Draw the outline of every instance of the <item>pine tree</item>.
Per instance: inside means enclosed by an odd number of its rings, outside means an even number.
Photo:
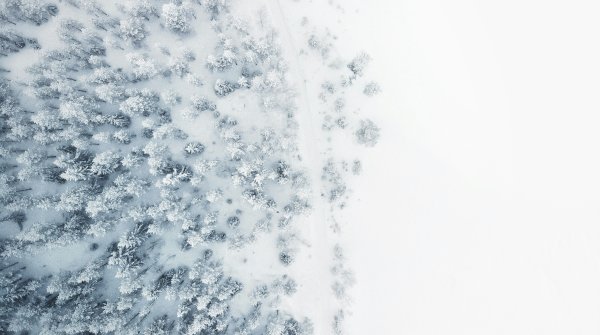
[[[163,20],[165,27],[172,31],[176,33],[188,33],[191,29],[190,25],[190,21],[194,14],[192,9],[185,5],[178,5],[174,3],[171,3],[162,5],[162,11],[161,16]]]
[[[380,129],[376,126],[374,122],[368,119],[360,120],[360,127],[356,130],[355,135],[359,144],[361,144],[370,147],[374,146],[378,142],[380,135]]]
[[[214,89],[216,95],[220,97],[224,97],[230,94],[236,90],[237,86],[236,84],[225,80],[219,79],[218,78],[215,82]]]
[[[125,19],[120,21],[120,35],[124,40],[129,41],[134,45],[139,46],[142,41],[146,38],[147,34],[142,19],[138,17],[129,17]]]

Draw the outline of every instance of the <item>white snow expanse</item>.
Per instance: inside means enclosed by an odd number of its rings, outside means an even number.
[[[397,1],[344,1],[348,19],[347,31],[339,37],[352,36],[352,45],[359,45],[373,55],[372,72],[385,90],[374,109],[385,128],[380,143],[365,157],[365,173],[353,190],[359,201],[349,204],[347,216],[352,222],[349,242],[353,267],[357,276],[349,328],[353,334],[597,334],[600,330],[600,210],[599,112],[600,45],[596,42],[600,24],[596,16],[600,8],[596,1],[482,1],[403,0]]]

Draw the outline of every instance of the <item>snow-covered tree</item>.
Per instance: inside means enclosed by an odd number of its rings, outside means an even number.
[[[181,101],[181,96],[176,92],[172,90],[165,90],[161,95],[162,100],[168,105],[173,106],[178,105]]]
[[[174,32],[179,33],[188,33],[191,29],[191,21],[194,16],[194,13],[190,6],[187,3],[178,5],[174,3],[170,3],[162,5],[162,11],[161,16],[163,20],[165,27]]]
[[[368,119],[360,120],[360,127],[356,130],[355,135],[357,139],[358,143],[370,147],[374,146],[378,142],[380,134],[380,129],[376,126],[374,122]]]
[[[100,176],[105,176],[110,174],[114,172],[120,165],[121,157],[117,154],[113,152],[109,151],[105,151],[98,154],[93,158],[92,163],[89,169],[90,173]]]
[[[163,314],[163,316],[156,318],[144,332],[143,335],[167,335],[172,333],[173,327],[173,322],[169,321],[167,316]]]
[[[205,9],[207,11],[213,15],[213,18],[217,16],[228,9],[229,7],[229,0],[201,0],[201,4]]]
[[[145,39],[147,35],[142,19],[137,17],[129,17],[120,21],[120,34],[123,39],[130,42],[135,45],[137,45]]]
[[[157,9],[153,6],[149,0],[126,0],[123,4],[123,8],[125,12],[129,15],[133,17],[142,18],[149,21],[152,17],[157,17],[158,13]]]
[[[237,86],[237,84],[231,82],[226,80],[218,79],[215,81],[214,88],[215,94],[220,97],[224,97],[230,94],[236,90]]]
[[[195,109],[199,111],[215,111],[217,107],[215,103],[202,96],[193,95],[191,98],[191,103],[194,108]]]
[[[228,49],[223,50],[222,54],[217,56],[211,55],[207,56],[206,65],[210,70],[215,71],[222,72],[226,71],[235,65],[237,65],[238,58],[234,50],[230,48],[226,48]]]
[[[168,66],[172,73],[173,73],[179,77],[182,78],[189,73],[190,66],[189,65],[189,60],[182,56],[177,56],[175,57],[171,57],[169,60]]]
[[[5,56],[11,53],[15,53],[26,47],[28,40],[19,34],[13,31],[6,31],[0,32],[0,55]]]
[[[363,52],[358,55],[354,58],[352,60],[347,66],[350,70],[355,76],[359,77],[363,75],[365,69],[369,63],[371,59],[371,57],[367,54]]]
[[[199,142],[190,142],[185,145],[184,151],[185,149],[186,154],[191,155],[198,155],[205,151],[205,146],[203,145]]]
[[[97,114],[98,108],[98,104],[93,101],[89,98],[83,95],[80,95],[69,98],[62,103],[59,110],[61,118],[71,123],[77,123],[88,124],[94,121]]]
[[[372,96],[376,95],[381,92],[381,89],[379,85],[375,82],[370,82],[366,84],[363,90],[363,93],[368,96]]]
[[[147,116],[154,113],[158,111],[158,104],[159,98],[157,94],[149,90],[145,89],[140,91],[134,91],[133,94],[120,104],[119,109],[124,113],[130,116],[138,115],[142,115]]]
[[[111,83],[100,85],[95,88],[95,92],[98,97],[99,98],[109,103],[114,103],[122,101],[126,97],[125,90],[122,86]]]
[[[135,80],[146,80],[150,79],[154,77],[159,73],[159,69],[155,62],[147,56],[137,53],[130,53],[126,55],[128,61],[132,64],[133,68],[133,75]]]
[[[308,335],[312,334],[312,324],[307,320],[303,321],[302,323],[291,317],[287,316],[282,313],[274,312],[269,315],[266,328],[264,334],[267,335],[286,335],[290,334],[299,335]]]
[[[50,4],[44,1],[36,0],[5,0],[0,5],[0,22],[7,22],[15,25],[17,21],[26,21],[31,22],[37,25],[41,25],[49,20],[49,18],[58,14],[58,8],[55,4]]]
[[[44,131],[48,131],[57,130],[63,127],[64,123],[59,119],[59,115],[55,111],[45,110],[40,110],[31,116],[31,121],[40,128]]]

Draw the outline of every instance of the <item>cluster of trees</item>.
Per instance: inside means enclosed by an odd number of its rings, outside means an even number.
[[[231,316],[230,301],[244,288],[240,282],[224,274],[220,263],[211,260],[212,253],[207,250],[202,258],[190,268],[184,266],[153,272],[154,277],[142,286],[140,276],[130,277],[133,272],[149,272],[156,264],[144,264],[145,259],[140,252],[141,242],[134,234],[128,233],[108,249],[106,253],[77,271],[65,271],[36,280],[25,276],[25,267],[18,262],[2,263],[0,269],[0,326],[3,332],[20,333],[38,329],[40,334],[113,334],[170,334],[174,332],[184,334],[247,334],[260,327],[270,327],[271,321],[263,321],[260,301],[256,303],[247,315],[235,319]],[[121,295],[115,298],[101,293],[107,288],[104,280],[107,264],[118,268],[117,277],[121,279]],[[168,314],[154,314],[151,307],[162,297],[168,301],[176,301],[176,307]],[[145,229],[146,223],[138,223],[135,229]],[[145,301],[144,308],[135,308]]]
[[[50,3],[45,3],[38,0],[7,0],[0,3],[0,24],[4,25],[6,24],[15,25],[20,22],[29,22],[36,25],[40,25],[48,21],[52,16],[56,16],[59,10],[57,5]]]
[[[225,16],[230,4],[224,0],[174,1],[160,5],[148,0],[128,0],[118,5],[119,13],[106,13],[98,2],[70,0],[62,3],[86,17],[61,18],[58,6],[35,0],[8,0],[0,3],[0,26],[15,26],[7,30],[0,29],[0,56],[9,56],[28,46],[41,49],[38,59],[22,77],[0,72],[0,224],[4,225],[0,239],[0,333],[81,334],[253,334],[310,334],[310,321],[301,322],[256,300],[245,315],[234,315],[230,308],[244,287],[241,280],[226,274],[216,251],[227,247],[242,248],[256,239],[257,234],[270,232],[273,217],[278,229],[286,231],[293,219],[311,208],[304,194],[309,187],[306,176],[293,166],[297,161],[290,133],[283,129],[261,128],[258,138],[249,139],[236,118],[221,114],[217,105],[239,90],[247,90],[259,97],[261,112],[280,112],[289,123],[294,118],[280,53],[269,32],[259,36],[242,24]],[[214,32],[197,32],[232,37],[219,39],[213,56],[198,61],[191,50],[180,50],[164,64],[147,53],[150,25],[159,25],[182,38],[196,31],[201,14],[193,9],[199,6],[212,19]],[[202,125],[204,132],[214,135],[211,141],[196,141],[175,125],[170,110],[184,101],[179,92],[162,89],[160,80],[192,80],[198,93],[189,98],[189,116],[194,119],[207,112],[213,116],[211,123]],[[37,272],[27,268],[27,259],[38,253],[51,252],[73,245],[90,246],[83,265],[60,271]],[[20,34],[19,25],[42,25],[56,15],[60,45],[48,46]],[[272,259],[287,265],[294,261],[294,239],[284,239]],[[284,276],[269,286],[276,294],[291,295],[296,291],[296,282]],[[201,255],[192,266],[163,263],[167,253]],[[200,81],[190,77],[193,66],[204,70],[212,84],[203,89]],[[239,208],[254,209],[260,219],[254,227]],[[115,51],[127,61],[113,66]],[[158,304],[174,306],[166,315]],[[224,199],[237,211],[224,209]]]
[[[342,141],[349,139],[360,146],[373,147],[379,142],[381,129],[370,118],[357,117],[357,113],[348,113],[346,106],[347,98],[351,97],[354,105],[357,99],[362,93],[367,97],[373,97],[381,92],[381,87],[375,81],[366,81],[367,68],[372,59],[368,54],[361,52],[349,61],[345,63],[338,61],[330,63],[328,73],[321,78],[322,82],[316,94],[322,104],[319,113],[322,117],[321,122],[322,129],[327,132],[327,140],[332,143],[335,136],[342,137]],[[345,208],[349,192],[346,179],[350,174],[359,175],[362,169],[362,162],[357,159],[348,160],[331,156],[323,163],[321,178],[322,187],[321,197],[330,203],[333,212],[331,218],[331,228],[334,233],[340,232],[343,223],[336,219],[335,208],[341,209]],[[332,319],[331,329],[333,334],[340,335],[345,334],[344,323],[349,288],[355,283],[352,273],[346,266],[341,247],[337,244],[334,248],[334,255],[331,270],[332,277],[331,288],[333,295],[337,298],[339,306]],[[333,46],[331,36],[327,34],[320,36],[312,34],[307,38],[308,50],[326,60]],[[284,248],[280,254],[282,261],[289,259],[290,255]],[[328,150],[335,152],[336,147],[328,146]],[[309,21],[305,20],[302,24],[306,25]]]

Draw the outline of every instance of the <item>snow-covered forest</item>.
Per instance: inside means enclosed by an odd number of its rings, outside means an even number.
[[[0,333],[15,334],[337,334],[344,334],[354,276],[345,256],[343,212],[352,196],[352,180],[361,176],[363,153],[375,146],[380,138],[380,125],[362,108],[383,90],[368,71],[371,60],[367,50],[344,55],[336,49],[337,37],[307,15],[285,17],[280,1],[295,7],[295,1],[181,0],[3,0],[0,9]]]
[[[600,46],[597,42],[599,1],[471,0],[0,0],[0,334],[29,335],[101,334],[344,335],[463,335],[600,334],[600,293],[600,157],[596,154],[600,136]]]

